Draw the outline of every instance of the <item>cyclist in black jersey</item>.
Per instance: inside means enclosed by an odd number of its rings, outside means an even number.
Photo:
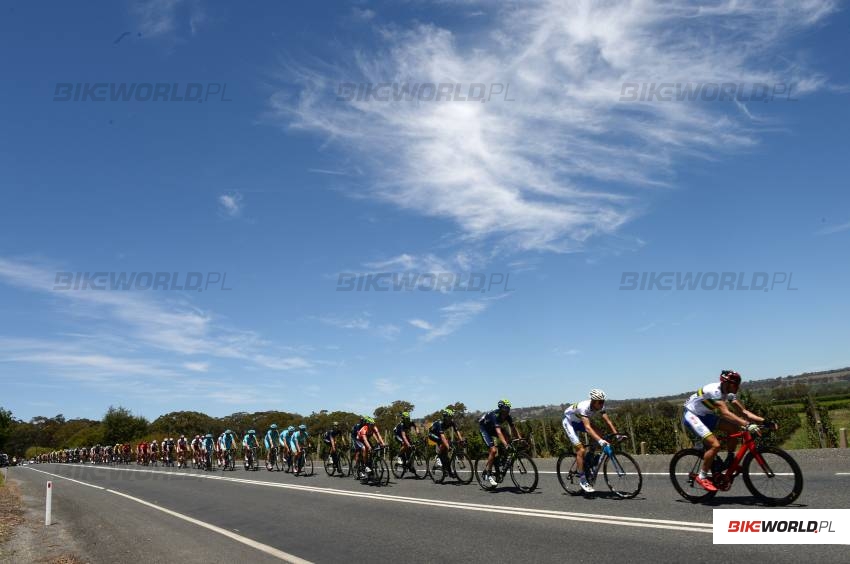
[[[412,447],[410,441],[410,432],[412,428],[419,434],[419,429],[415,422],[411,420],[409,411],[401,413],[401,421],[393,428],[393,435],[395,439],[401,446],[396,460],[396,464],[403,465],[403,457]]]
[[[457,441],[462,441],[463,437],[456,424],[453,420],[454,411],[450,408],[446,408],[441,411],[441,418],[433,422],[429,429],[429,438],[437,444],[437,448],[438,460],[437,465],[446,469],[451,476],[451,471],[447,455],[450,447],[447,434],[450,430],[454,430],[455,436]]]
[[[484,442],[489,449],[488,458],[483,471],[483,478],[489,481],[492,486],[498,485],[495,479],[490,474],[491,469],[498,451],[494,437],[497,438],[507,447],[509,443],[504,434],[501,428],[502,423],[508,423],[511,431],[511,435],[518,439],[522,438],[515,425],[510,414],[511,403],[506,399],[501,399],[497,405],[497,409],[489,412],[482,416],[479,420],[479,432]]]

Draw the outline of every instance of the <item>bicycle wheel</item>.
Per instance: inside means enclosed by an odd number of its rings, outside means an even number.
[[[410,465],[409,470],[415,475],[416,479],[423,479],[429,476],[429,472],[428,461],[421,453],[418,449],[413,451],[409,463]]]
[[[623,499],[631,499],[638,495],[642,487],[642,474],[636,461],[629,454],[622,452],[617,452],[611,457],[607,457],[603,466],[603,473],[607,484],[612,493]]]
[[[429,473],[432,479],[435,484],[443,484],[445,477],[445,470],[437,454],[430,459],[429,464]]]
[[[529,493],[535,490],[538,484],[538,471],[535,463],[528,455],[522,454],[518,454],[514,460],[510,467],[510,475],[514,485],[524,493]]]
[[[393,459],[391,466],[393,475],[397,479],[402,479],[407,470],[407,466],[409,465],[409,458],[405,461],[404,458],[400,464],[397,459]]]
[[[703,451],[691,448],[681,450],[672,457],[669,467],[669,474],[674,487],[679,494],[690,502],[695,503],[707,500],[715,496],[717,492],[706,491],[700,486],[695,481],[702,464]]]
[[[380,470],[380,477],[379,484],[385,486],[389,484],[390,480],[390,470],[387,461],[382,458],[376,461],[376,465]]]
[[[337,470],[337,466],[334,461],[332,456],[328,453],[327,456],[323,456],[323,463],[325,471],[328,476],[333,476]]]
[[[338,465],[337,470],[342,478],[343,477],[349,476],[351,471],[351,460],[349,455],[344,452],[340,452],[338,456]]]
[[[757,454],[748,453],[743,463],[742,477],[746,486],[753,495],[768,505],[785,506],[797,499],[803,490],[803,478],[801,469],[795,460],[785,451],[775,447],[762,446],[757,448]]]
[[[559,483],[565,491],[567,493],[575,496],[584,494],[579,484],[578,470],[576,463],[576,457],[574,453],[562,453],[557,462],[556,471]]]
[[[303,456],[303,462],[301,470],[301,476],[312,476],[314,471],[314,462],[311,454],[305,453]]]
[[[469,457],[465,454],[458,454],[453,457],[451,466],[457,480],[462,484],[470,484],[473,478],[474,469]]]
[[[476,480],[481,488],[487,491],[493,490],[497,487],[489,483],[489,481],[484,478],[484,469],[486,465],[486,459],[476,459],[474,462],[474,472]]]

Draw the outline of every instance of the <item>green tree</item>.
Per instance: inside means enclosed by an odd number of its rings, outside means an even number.
[[[102,421],[103,425],[103,439],[106,444],[112,444],[120,442],[130,442],[134,439],[143,435],[148,432],[149,423],[144,417],[139,416],[135,416],[127,409],[119,406],[118,408],[110,406]]]
[[[13,423],[11,411],[0,408],[0,450],[5,449],[6,439],[10,436],[12,429],[12,423]]]

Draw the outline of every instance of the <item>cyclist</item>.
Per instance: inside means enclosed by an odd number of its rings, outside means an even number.
[[[339,422],[334,421],[331,428],[323,433],[322,440],[329,449],[328,456],[333,458],[337,453],[337,447],[336,443],[342,435],[340,428]]]
[[[175,440],[171,437],[167,437],[167,438],[163,440],[163,454],[164,462],[167,462],[169,465],[173,465],[174,459]]]
[[[307,426],[302,423],[289,437],[289,449],[293,464],[299,464],[300,459],[299,459],[302,449],[307,443],[308,439]],[[297,474],[301,471],[301,466],[294,468],[294,473]]]
[[[242,442],[243,450],[243,458],[248,459],[246,458],[250,450],[253,455],[252,460],[254,465],[257,465],[256,456],[256,449],[260,446],[254,429],[249,429],[243,438]]]
[[[744,429],[752,433],[759,433],[758,423],[764,423],[765,419],[749,411],[736,397],[742,379],[739,373],[729,370],[722,370],[719,382],[713,382],[702,387],[685,402],[683,419],[686,429],[689,429],[699,437],[707,447],[704,454],[702,467],[695,481],[707,491],[716,491],[716,488],[708,478],[708,472],[712,467],[713,460],[721,448],[720,442],[714,434],[715,430],[731,433]],[[727,466],[732,460],[737,442],[735,438],[727,440],[728,454],[723,466]],[[737,415],[730,410],[728,404],[732,404],[742,415]],[[776,429],[776,423],[766,423]]]
[[[482,438],[489,450],[488,458],[482,476],[493,486],[499,485],[494,477],[490,475],[491,470],[498,451],[494,438],[494,434],[507,447],[509,443],[505,436],[501,427],[502,423],[508,423],[511,433],[511,437],[515,435],[518,440],[522,438],[514,424],[510,415],[511,403],[506,399],[501,399],[497,405],[497,409],[484,414],[479,420],[479,431]]]
[[[290,425],[281,433],[279,442],[281,447],[282,459],[287,461],[291,464],[292,461],[290,457],[291,452],[289,446],[290,441],[291,437],[295,431],[295,426]]]
[[[158,464],[159,454],[159,449],[160,451],[159,445],[154,438],[150,443],[149,447],[150,455],[150,460],[151,464],[155,466]]]
[[[232,430],[228,429],[221,435],[219,442],[219,447],[222,464],[226,463],[226,454],[229,452],[232,456],[238,442],[238,441]]]
[[[362,459],[364,463],[364,472],[359,475],[361,479],[372,472],[368,465],[372,448],[369,438],[374,436],[382,447],[386,446],[375,422],[374,418],[368,416],[363,418],[364,423],[359,429],[356,434],[355,449],[356,449],[355,460],[362,450]]]
[[[147,442],[143,441],[137,445],[137,464],[141,464],[148,465],[148,449],[149,447]]]
[[[181,434],[180,438],[178,439],[176,443],[178,458],[178,466],[180,467],[185,466],[186,462],[186,457],[189,451],[189,444],[185,436]]]
[[[196,434],[191,443],[191,448],[193,453],[193,457],[196,464],[200,467],[202,460],[202,440],[200,435]]]
[[[584,445],[579,439],[578,432],[585,432],[604,449],[610,445],[591,422],[591,418],[597,415],[601,416],[613,434],[617,434],[616,428],[604,409],[606,396],[603,390],[597,389],[592,389],[589,394],[589,398],[580,402],[572,404],[565,409],[562,423],[565,433],[574,447],[580,487],[586,492],[591,493],[595,491],[588,481],[585,475],[585,458],[587,451]]]
[[[267,466],[272,464],[271,454],[272,450],[278,443],[280,435],[277,424],[272,423],[264,437],[264,443],[265,447],[269,454],[268,457]]]
[[[204,467],[207,469],[211,469],[212,462],[212,458],[216,447],[216,442],[213,437],[212,433],[207,433],[204,438],[202,443],[202,447],[204,455]]]
[[[410,412],[401,412],[401,421],[393,428],[393,435],[395,439],[400,445],[400,449],[395,462],[399,466],[403,464],[403,458],[405,454],[409,452],[412,447],[410,440],[410,432],[413,428],[418,435],[419,429],[415,422],[411,421]]]
[[[453,420],[454,412],[452,409],[447,407],[441,411],[441,418],[433,422],[429,429],[429,438],[436,443],[436,449],[438,456],[436,466],[446,468],[450,476],[454,477],[451,471],[447,456],[450,446],[447,436],[447,432],[452,428],[458,441],[463,441],[462,434]]]

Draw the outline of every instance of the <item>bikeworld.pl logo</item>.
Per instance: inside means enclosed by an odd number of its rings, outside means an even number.
[[[213,101],[230,102],[234,100],[226,98],[227,83],[123,83],[56,83],[53,98],[53,102],[107,102],[127,102],[131,101],[140,102],[204,102]]]
[[[741,272],[622,272],[619,290],[633,290],[692,291],[697,290],[710,291],[714,290],[725,291],[762,291],[766,292],[778,289],[793,291],[800,289],[792,286],[793,272],[755,272],[751,273]]]
[[[179,272],[107,272],[56,272],[53,290],[65,291],[70,290],[97,290],[101,291],[132,290],[149,290],[194,291],[219,290],[230,291],[233,287],[225,287],[227,272],[188,272],[184,274]]]
[[[393,292],[408,291],[465,292],[477,292],[482,293],[496,291],[511,292],[516,288],[509,288],[509,281],[510,273],[477,273],[433,272],[373,272],[371,273],[339,273],[336,291],[341,292],[358,291]]]
[[[850,509],[810,509],[793,508],[789,509],[713,509],[713,539],[715,544],[850,544]]]

